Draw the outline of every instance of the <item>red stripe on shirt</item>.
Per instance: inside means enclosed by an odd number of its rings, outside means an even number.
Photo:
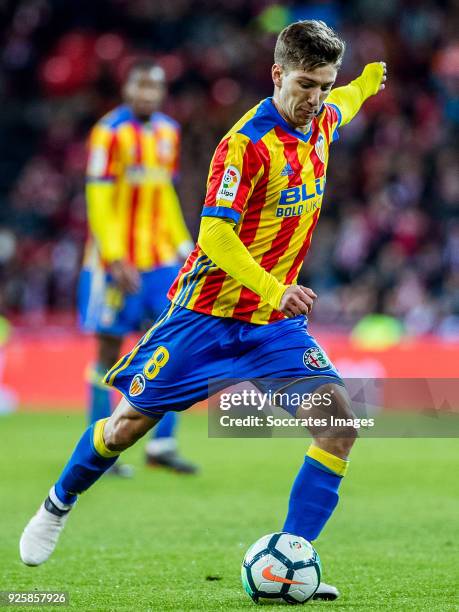
[[[289,285],[293,283],[297,277],[301,266],[309,250],[312,238],[312,235],[317,223],[320,213],[320,209],[315,212],[312,222],[308,230],[303,244],[296,256],[292,265],[285,278],[284,284]],[[282,319],[286,316],[279,311],[273,310],[269,319],[269,323]]]
[[[261,211],[266,199],[266,192],[269,176],[269,154],[265,145],[259,142],[255,151],[251,142],[246,148],[244,153],[241,185],[237,195],[238,209],[242,211],[249,187],[254,177],[260,169],[262,163],[258,153],[264,153],[263,158],[265,162],[264,176],[259,185],[255,194],[250,197],[250,203],[244,215],[239,234],[239,238],[247,247],[255,237],[260,218]],[[194,306],[198,311],[210,314],[227,276],[223,269],[209,273],[205,280]],[[240,192],[244,187],[243,200]]]
[[[262,161],[259,156],[257,149],[250,140],[244,150],[241,179],[237,194],[231,207],[241,214],[246,203],[247,203],[248,195],[251,190],[254,178],[261,168],[262,164]]]
[[[153,238],[152,247],[152,267],[157,267],[160,263],[160,258],[157,246],[156,238],[158,234],[158,228],[160,205],[160,187],[154,187],[152,195],[152,218],[151,218]]]
[[[198,244],[196,244],[195,248],[190,254],[185,262],[176,278],[173,283],[168,292],[167,297],[172,300],[176,294],[178,285],[181,278],[184,274],[190,271],[200,252],[202,252]]]
[[[312,234],[316,226],[319,217],[320,209],[315,212],[310,226],[308,230],[303,244],[296,256],[291,267],[286,275],[284,283],[288,285],[294,282],[297,277],[300,268],[309,249],[312,238]],[[310,159],[314,169],[315,179],[324,176],[324,165],[318,157],[313,146],[310,156]],[[319,126],[315,123],[312,136],[311,137],[311,145],[315,145],[320,134]],[[279,311],[274,310],[271,314],[269,322],[272,322],[284,318],[284,315]]]
[[[327,143],[330,143],[330,129],[329,116],[326,108],[326,110],[322,119],[321,124],[324,130]]]
[[[133,185],[131,193],[131,203],[129,212],[128,227],[128,253],[129,261],[136,264],[135,249],[135,225],[138,207],[139,203],[140,187],[139,185]],[[135,165],[141,165],[142,161],[141,129],[141,127],[137,122],[132,122],[131,125],[133,127],[135,136]]]
[[[129,214],[128,225],[128,258],[131,263],[136,264],[135,257],[135,220],[137,212],[139,201],[140,190],[139,186],[133,186],[131,192],[131,198]]]
[[[282,220],[280,227],[275,237],[272,242],[269,250],[262,258],[260,265],[269,272],[278,262],[281,257],[287,250],[292,237],[296,230],[300,222],[300,215],[293,217],[287,217]],[[277,125],[275,131],[276,135],[284,146],[284,155],[287,162],[294,172],[289,176],[288,187],[301,185],[301,171],[302,167],[298,157],[298,139],[286,133]],[[248,288],[243,287],[237,304],[233,312],[234,316],[239,319],[250,321],[253,313],[258,307],[261,300],[260,296]]]
[[[211,164],[211,168],[205,201],[205,206],[215,206],[216,197],[224,172],[224,166],[228,151],[229,145],[229,137],[219,144],[216,150]]]
[[[315,146],[319,137],[321,133],[318,125],[315,122],[313,133],[311,137],[311,141],[312,149],[310,155],[310,160],[313,166],[315,178],[323,177],[325,168],[324,169],[324,164],[319,158],[315,150]]]
[[[220,269],[208,273],[201,289],[198,297],[193,307],[195,309],[206,314],[211,314],[213,307],[224,282],[227,276],[226,272]]]
[[[104,175],[104,177],[109,178],[115,178],[112,167],[114,163],[114,160],[118,143],[118,137],[116,132],[113,132],[111,138],[108,148],[107,155],[107,160]]]
[[[286,318],[284,314],[281,312],[277,310],[273,310],[269,318],[268,323],[270,323],[278,321]]]
[[[291,267],[286,276],[285,280],[285,284],[290,284],[296,279],[297,275],[310,246],[312,238],[312,234],[316,226],[320,212],[319,208],[314,214],[311,224],[308,230],[303,244],[301,248],[297,254]]]

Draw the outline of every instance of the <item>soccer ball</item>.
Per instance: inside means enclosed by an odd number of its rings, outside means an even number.
[[[243,561],[241,572],[242,582],[245,590],[255,603],[264,598],[271,600],[283,601],[290,604],[305,603],[313,597],[320,583],[321,577],[321,569],[320,558],[311,543],[301,537],[286,533],[272,533],[264,536],[252,545],[247,552]]]

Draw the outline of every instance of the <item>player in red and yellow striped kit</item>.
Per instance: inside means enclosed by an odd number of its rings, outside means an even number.
[[[315,541],[338,503],[338,491],[357,432],[349,399],[337,370],[308,330],[307,317],[317,296],[312,289],[296,285],[298,273],[308,250],[322,205],[330,146],[338,137],[337,129],[351,121],[365,100],[385,87],[385,63],[369,63],[359,77],[346,86],[332,90],[344,51],[344,42],[321,21],[301,21],[284,28],[277,40],[272,71],[275,94],[248,112],[221,141],[212,160],[198,241],[169,292],[171,306],[133,349],[113,366],[104,379],[125,395],[112,417],[84,434],[48,499],[63,513],[69,510],[80,492],[86,490],[98,477],[89,469],[96,461],[101,473],[116,460],[116,455],[131,445],[153,425],[170,405],[182,411],[208,394],[208,379],[249,379],[265,392],[282,392],[281,406],[296,418],[327,416],[341,419],[344,424],[336,428],[331,420],[308,426],[314,439],[291,490],[288,512],[282,530]],[[23,538],[29,542],[50,523],[44,506],[29,526],[31,536]],[[294,396],[306,397],[304,391],[317,393],[322,400],[318,409],[293,403]],[[339,596],[335,588],[322,584],[317,594],[330,599]],[[41,560],[47,560],[51,539],[42,535]],[[71,475],[75,466],[86,472],[85,483]],[[96,452],[91,451],[90,440],[95,444]]]
[[[79,303],[82,322],[85,329],[96,333],[99,347],[98,361],[90,375],[90,423],[111,415],[109,390],[101,384],[101,378],[119,355],[122,340],[129,333],[138,331],[158,316],[167,305],[166,293],[179,269],[179,260],[185,258],[193,246],[183,218],[174,183],[177,178],[180,137],[179,126],[175,121],[158,110],[165,93],[164,73],[161,68],[148,62],[133,65],[128,75],[124,89],[125,103],[104,116],[95,126],[90,134],[86,190],[90,233],[80,282]],[[174,433],[177,413],[170,411],[155,430],[147,446],[147,463],[163,464],[181,471],[194,471],[194,466],[177,455]],[[130,471],[127,466],[116,466],[117,473],[127,475]]]
[[[234,231],[255,261],[266,271],[272,274],[285,287],[295,282],[309,246],[320,212],[325,185],[325,177],[330,145],[337,136],[337,127],[341,119],[338,107],[332,104],[326,104],[307,134],[303,134],[293,129],[279,113],[272,99],[267,99],[248,112],[221,141],[212,160],[202,216],[226,219],[234,224]],[[282,320],[286,316],[270,304],[267,300],[222,269],[216,271],[216,266],[203,266],[206,254],[198,242],[169,293],[169,298],[176,304],[209,315],[228,317],[259,324]]]

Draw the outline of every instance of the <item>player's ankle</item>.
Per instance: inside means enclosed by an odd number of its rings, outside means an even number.
[[[61,516],[71,510],[76,500],[71,503],[66,502],[62,501],[56,492],[55,485],[50,490],[48,496],[46,501],[45,499],[45,508],[49,511],[58,516]],[[52,511],[54,507],[57,511]],[[47,504],[48,499],[49,503]],[[49,505],[52,504],[52,506]]]

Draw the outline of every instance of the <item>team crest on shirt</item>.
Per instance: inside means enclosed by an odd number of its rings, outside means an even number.
[[[321,348],[316,346],[310,348],[306,350],[303,356],[303,360],[304,364],[308,369],[315,370],[322,370],[329,369],[331,365],[330,361],[327,356]]]
[[[137,396],[141,394],[144,390],[145,388],[145,380],[143,375],[141,374],[137,374],[133,377],[129,390],[129,395],[132,396]]]
[[[241,178],[240,171],[234,166],[230,165],[226,169],[219,188],[216,200],[220,199],[232,202],[235,200],[240,182]]]
[[[315,151],[317,156],[322,163],[325,163],[325,140],[322,134],[320,134],[315,145]]]

